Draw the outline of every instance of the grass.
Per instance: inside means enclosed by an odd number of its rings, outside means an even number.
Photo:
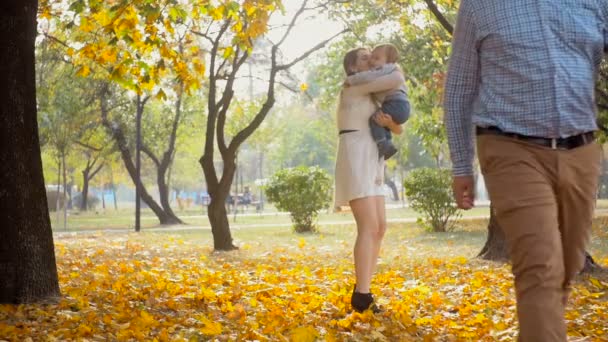
[[[119,229],[132,229],[134,225],[134,209],[121,209],[120,210],[94,211],[84,212],[72,211],[68,212],[68,231]],[[234,214],[229,214],[229,219],[232,226],[267,225],[282,225],[289,226],[291,222],[289,215],[271,210],[261,215],[250,211],[245,214],[239,213],[235,218]],[[176,211],[177,216],[181,218],[188,226],[202,227],[209,227],[209,222],[206,213],[201,210]],[[321,212],[318,221],[320,225],[347,221],[353,222],[351,211],[335,213]],[[388,220],[401,219],[409,219],[413,220],[420,215],[409,208],[388,208],[387,213]],[[142,212],[142,228],[150,228],[159,226],[158,220],[151,210],[145,208]],[[65,231],[63,224],[63,215],[57,220],[57,213],[51,213],[51,222],[54,231],[58,232]],[[488,215],[488,207],[480,207],[463,213],[463,217],[472,217]]]

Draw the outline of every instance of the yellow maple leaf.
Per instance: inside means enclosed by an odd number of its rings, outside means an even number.
[[[203,328],[200,329],[200,332],[205,335],[218,335],[222,333],[222,327],[221,323],[212,321],[210,319],[203,315],[202,315],[198,317],[198,320],[203,324]]]
[[[83,65],[77,72],[77,75],[83,77],[87,77],[90,73],[90,69],[87,65]]]
[[[291,334],[291,341],[298,342],[314,342],[318,336],[318,333],[314,327],[310,326],[303,326],[292,330],[290,336]]]

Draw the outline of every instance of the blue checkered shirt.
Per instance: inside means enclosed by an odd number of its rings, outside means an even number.
[[[608,0],[461,0],[459,12],[453,38],[452,53],[446,82],[444,103],[445,119],[454,176],[473,175],[474,141],[473,126],[495,126],[504,131],[531,136],[550,138],[566,137],[597,129],[594,87],[600,63],[607,48]]]

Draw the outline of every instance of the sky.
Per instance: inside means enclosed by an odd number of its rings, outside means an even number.
[[[329,38],[343,30],[344,25],[336,21],[329,19],[328,16],[317,10],[308,12],[301,16],[288,37],[282,45],[281,50],[285,58],[284,62],[290,61],[298,57],[319,43]],[[286,12],[284,16],[279,13],[274,14],[270,22],[270,27],[278,27],[289,24],[292,18],[302,4],[302,0],[283,0]],[[310,65],[310,61],[314,59],[314,54],[290,69],[291,74],[297,76],[300,84],[305,81]],[[268,37],[274,42],[278,42],[285,31],[284,28],[277,28],[269,30]],[[249,92],[249,79],[241,79],[236,84],[237,92],[242,94]],[[256,79],[253,83],[254,92],[257,96],[265,92],[266,84]],[[257,67],[253,67],[253,73],[256,77],[267,79],[268,75],[267,69]],[[247,67],[244,66],[245,74],[249,73]],[[322,54],[323,50],[319,50],[316,54]],[[315,1],[309,1],[311,4]]]

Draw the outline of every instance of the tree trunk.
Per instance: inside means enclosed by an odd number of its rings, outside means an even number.
[[[57,164],[58,170],[57,174],[56,199],[55,203],[56,207],[56,224],[58,225],[60,221],[60,208],[61,210],[60,203],[60,199],[61,169],[61,162],[60,158],[57,158]]]
[[[65,153],[63,153],[62,156],[63,179],[63,200],[64,206],[63,204],[64,226],[64,230],[67,230],[67,212],[68,208],[67,201],[68,203],[67,194],[67,170],[65,158]]]
[[[83,187],[81,195],[81,203],[80,208],[83,212],[88,210],[88,201],[89,179],[89,175],[90,169],[88,166],[82,171],[83,177]]]
[[[581,272],[582,273],[591,273],[595,271],[601,270],[604,268],[600,266],[600,265],[596,263],[592,256],[588,253],[590,252],[585,252],[585,261],[584,266]]]
[[[208,158],[208,155],[205,155],[201,158],[200,163],[205,174],[208,187],[208,191],[211,200],[207,212],[212,229],[212,233],[214,240],[214,249],[220,251],[229,251],[239,249],[233,243],[229,224],[228,215],[226,209],[226,200],[229,194],[232,181],[234,177],[236,166],[234,161],[235,157],[223,157],[224,161],[224,167],[222,181],[218,182],[214,182],[215,170],[212,158]]]
[[[169,187],[165,181],[165,171],[161,172],[159,168],[157,183],[158,183],[160,201],[165,213],[172,218],[171,219],[177,223],[181,224],[183,223],[177,216],[173,211],[170,205],[169,198]]]
[[[112,184],[112,190],[113,200],[114,208],[117,212],[118,208],[117,201],[116,188],[114,184]]]
[[[225,197],[215,195],[212,195],[210,203],[208,207],[208,216],[212,229],[212,233],[214,241],[214,249],[220,251],[229,251],[237,249],[239,247],[234,246],[229,225],[228,217],[225,204]]]
[[[57,298],[60,294],[55,259],[53,239],[43,175],[37,123],[34,50],[35,46],[37,1],[33,0],[0,2],[0,72],[3,76],[0,80],[0,161],[0,216],[2,220],[0,246],[0,303],[22,303],[46,301]]]
[[[485,260],[500,261],[509,261],[508,249],[508,245],[503,231],[496,221],[493,209],[491,207],[490,221],[488,225],[488,237],[484,246],[478,256]],[[596,263],[592,256],[587,252],[585,252],[585,263],[581,273],[587,273],[602,269],[602,267]]]
[[[145,99],[143,103],[139,94],[137,96],[136,130],[136,142],[135,177],[136,181],[135,184],[136,188],[135,195],[135,231],[139,232],[141,228],[140,222],[141,218],[141,194],[143,183],[141,180],[141,150],[142,146],[141,127],[141,122],[145,103]]]
[[[83,187],[81,195],[82,195],[80,206],[81,211],[88,211],[88,196],[89,184],[92,179],[103,167],[103,163],[99,165],[96,169],[93,169],[97,161],[96,157],[91,163],[91,159],[90,156],[85,167],[82,172],[83,178]],[[105,208],[105,202],[102,194],[102,200],[104,210]]]
[[[152,210],[159,220],[162,225],[179,224],[180,222],[176,220],[165,212],[162,208],[147,191],[147,190],[140,178],[137,177],[136,170],[124,133],[118,124],[109,120],[107,116],[108,113],[106,107],[105,97],[106,93],[102,92],[101,102],[102,120],[103,124],[111,133],[113,138],[116,143],[121,155],[124,165],[128,172],[132,180],[136,185],[139,183],[141,191],[141,200]]]
[[[102,201],[102,208],[105,212],[106,207],[105,200],[105,188],[102,188],[101,203]]]
[[[506,261],[509,259],[508,250],[508,245],[503,231],[496,220],[493,208],[490,206],[490,220],[488,226],[488,236],[485,244],[478,256],[485,260],[502,261]]]
[[[117,202],[116,189],[113,178],[113,173],[111,165],[110,167],[110,183],[112,191],[113,199],[114,206],[115,210],[118,210]]]
[[[392,190],[393,198],[394,201],[399,201],[399,193],[395,183],[392,179],[389,179],[385,177],[385,184]]]

